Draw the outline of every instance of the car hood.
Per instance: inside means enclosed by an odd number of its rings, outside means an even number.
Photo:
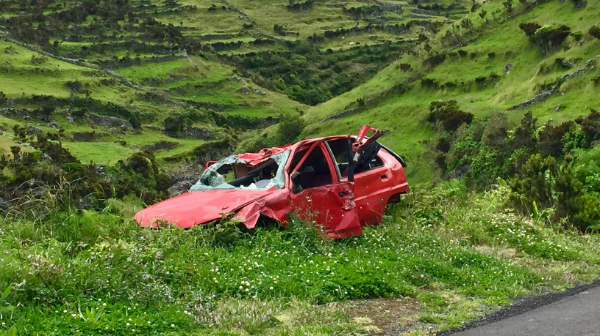
[[[188,192],[173,198],[158,203],[142,210],[137,213],[134,218],[143,227],[155,227],[157,221],[173,224],[181,228],[187,228],[221,218],[223,213],[229,213],[237,210],[249,203],[265,196],[273,192],[273,190],[259,190],[227,189],[211,190]]]

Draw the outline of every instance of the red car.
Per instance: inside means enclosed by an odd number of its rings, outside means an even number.
[[[288,220],[288,213],[294,213],[298,217],[319,223],[330,238],[343,238],[362,234],[362,226],[380,223],[387,203],[399,201],[400,194],[406,194],[410,191],[404,172],[406,165],[401,157],[376,141],[383,133],[366,125],[361,128],[358,136],[346,135],[305,140],[289,145],[262,150],[258,153],[249,153],[233,155],[211,164],[203,173],[199,181],[186,193],[151,206],[137,213],[134,218],[143,227],[153,227],[160,223],[167,223],[186,228],[216,220],[230,213],[248,228],[254,228],[261,217],[276,220],[285,225]]]

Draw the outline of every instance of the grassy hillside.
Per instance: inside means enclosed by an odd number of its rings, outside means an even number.
[[[586,72],[559,85],[557,92],[539,103],[506,112],[507,119],[516,123],[529,110],[542,122],[548,120],[563,121],[588,114],[591,108],[599,108],[600,85],[594,83],[600,73],[598,69],[599,40],[586,33],[598,21],[600,6],[591,2],[584,8],[575,8],[572,2],[563,3],[552,1],[530,7],[516,3],[513,13],[507,13],[501,3],[486,3],[476,12],[465,17],[471,20],[474,28],[457,30],[463,35],[460,44],[446,38],[445,31],[451,30],[450,25],[409,54],[404,55],[363,85],[308,110],[304,117],[308,126],[305,131],[306,136],[355,132],[364,122],[391,131],[382,141],[406,157],[410,165],[409,172],[412,181],[428,181],[434,176],[429,139],[436,138],[436,133],[426,121],[430,103],[439,100],[456,100],[462,110],[472,113],[478,118],[485,118],[493,113],[506,111],[512,106],[533,98],[560,77],[586,67],[586,61],[594,59]],[[572,35],[556,50],[544,53],[539,46],[531,42],[518,25],[534,21],[542,25],[568,25],[572,33],[581,32],[580,42]],[[366,105],[360,112],[338,119],[323,121],[345,110],[358,107],[358,99],[363,99]],[[434,54],[445,54],[445,59],[438,66],[424,65],[424,60]],[[482,9],[490,13],[500,10],[493,19],[489,13],[484,21],[478,14]],[[400,64],[411,64],[411,70],[405,72],[400,68]],[[427,43],[433,47],[429,54],[422,46]],[[402,92],[392,89],[396,85],[402,86]],[[567,67],[558,64],[564,61],[568,62]]]
[[[125,157],[147,146],[168,142],[178,149],[159,149],[156,156],[176,160],[194,155],[193,150],[207,141],[241,136],[277,122],[283,117],[304,112],[310,104],[322,102],[362,84],[397,58],[399,54],[414,46],[420,34],[438,29],[446,18],[456,19],[468,11],[469,3],[464,1],[427,3],[385,2],[380,1],[349,3],[335,0],[323,2],[290,2],[274,1],[257,3],[198,0],[119,0],[68,2],[51,0],[27,3],[11,0],[1,3],[0,29],[3,39],[0,46],[4,53],[0,79],[7,107],[34,111],[45,106],[51,115],[42,120],[34,115],[33,120],[25,119],[23,113],[4,113],[5,117],[22,124],[49,130],[46,126],[50,120],[65,129],[63,141],[66,147],[85,162],[109,163]],[[74,140],[73,133],[91,132],[90,113],[126,119],[134,125],[134,131],[116,131],[100,125],[93,143]],[[108,103],[117,105],[118,112],[109,112],[106,107]],[[198,128],[211,136],[191,136]],[[159,131],[169,124],[175,131]],[[37,98],[37,96],[54,97],[52,101]],[[72,112],[81,116],[78,120],[71,117]],[[74,104],[77,99],[88,102]],[[174,125],[169,117],[177,119]]]
[[[2,250],[0,284],[3,290],[12,284],[12,290],[3,300],[2,309],[12,309],[15,313],[1,315],[0,335],[14,328],[22,335],[132,335],[358,335],[388,333],[401,335],[409,330],[423,330],[419,335],[430,335],[430,331],[454,327],[508,303],[513,297],[562,289],[576,282],[597,277],[599,264],[598,236],[582,236],[572,231],[559,232],[541,221],[519,217],[501,208],[509,193],[505,189],[485,195],[469,194],[464,184],[454,181],[429,190],[423,188],[406,198],[404,203],[390,210],[382,226],[365,228],[365,235],[340,242],[323,241],[311,224],[296,221],[286,230],[260,229],[253,234],[240,233],[234,225],[223,223],[213,228],[141,230],[130,220],[122,221],[120,211],[110,207],[102,214],[87,211],[83,215],[52,213],[42,225],[23,216],[0,222],[0,246]],[[362,305],[360,300],[374,297],[388,298]]]

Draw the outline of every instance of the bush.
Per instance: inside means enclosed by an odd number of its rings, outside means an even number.
[[[544,26],[536,30],[535,34],[532,37],[532,41],[537,44],[541,47],[544,53],[550,50],[555,50],[562,45],[566,38],[570,35],[571,31],[570,27],[563,25],[554,29],[553,26]]]
[[[276,138],[280,144],[287,144],[295,140],[302,132],[304,128],[304,120],[298,115],[294,115],[285,117],[279,125]]]
[[[600,40],[600,27],[596,26],[591,26],[588,32],[592,37],[594,37]]]
[[[430,66],[430,67],[434,67],[439,65],[443,63],[444,62],[446,58],[446,54],[444,53],[437,53],[433,55],[424,60],[423,63]]]
[[[538,151],[546,155],[557,157],[563,154],[564,145],[563,141],[563,137],[570,132],[575,130],[576,124],[572,121],[567,121],[555,127],[548,122],[544,127],[539,133]]]
[[[581,129],[586,135],[586,147],[589,147],[591,144],[591,142],[597,139],[600,132],[600,113],[593,109],[592,108],[590,113],[587,117],[583,118],[581,117],[576,119],[575,122],[580,125]]]
[[[529,23],[521,23],[519,26],[520,29],[523,30],[528,37],[532,37],[539,28],[542,26],[535,22],[531,22]]]
[[[482,137],[482,143],[491,148],[499,151],[504,152],[508,151],[508,131],[510,130],[510,126],[506,117],[504,113],[493,113],[486,125]]]
[[[574,227],[583,232],[590,230],[600,229],[600,213],[597,209],[600,204],[600,195],[594,192],[587,192],[582,181],[578,180],[575,168],[576,158],[570,155],[566,156],[565,161],[560,165],[554,158],[549,156],[545,158],[540,154],[536,154],[529,159],[522,169],[523,174],[510,180],[511,193],[509,199],[513,207],[525,215],[531,214],[534,202],[540,208],[555,208],[554,220],[564,219],[568,226]]]
[[[447,101],[449,102],[437,101],[431,102],[430,107],[430,113],[427,120],[430,122],[435,123],[440,122],[446,131],[455,132],[462,123],[470,124],[473,119],[474,115],[460,110],[456,101],[454,100]]]

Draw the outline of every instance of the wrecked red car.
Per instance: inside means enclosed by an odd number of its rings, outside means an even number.
[[[289,145],[262,150],[258,153],[248,153],[230,156],[209,165],[196,184],[186,193],[151,206],[137,213],[134,218],[143,227],[154,227],[159,223],[173,224],[181,228],[187,228],[219,219],[229,214],[249,228],[254,228],[261,217],[278,221],[286,226],[289,212],[300,218],[317,222],[331,239],[362,235],[362,226],[380,223],[386,204],[399,201],[400,195],[410,191],[404,172],[406,165],[402,158],[376,141],[383,133],[365,124],[357,135],[334,136],[305,140]]]

